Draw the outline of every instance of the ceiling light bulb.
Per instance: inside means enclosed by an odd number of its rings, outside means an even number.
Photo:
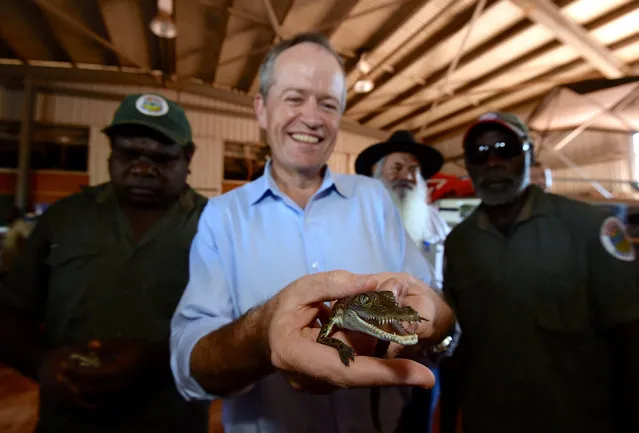
[[[150,29],[156,36],[170,39],[175,38],[177,34],[177,30],[175,25],[171,16],[164,11],[160,10],[156,16],[150,23]]]
[[[374,87],[374,84],[372,80],[364,79],[360,80],[358,80],[354,85],[353,90],[357,93],[367,93],[371,91]]]
[[[365,60],[364,59],[360,59],[360,60],[358,63],[358,68],[362,74],[367,74],[369,71],[370,73],[371,68],[370,64]]]

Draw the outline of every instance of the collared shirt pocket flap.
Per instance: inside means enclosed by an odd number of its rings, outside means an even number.
[[[53,268],[59,268],[77,262],[85,262],[99,255],[101,251],[101,247],[98,245],[86,243],[80,243],[76,244],[56,244],[52,245],[46,260],[47,265]]]
[[[558,334],[567,334],[574,335],[586,332],[589,327],[589,305],[585,281],[581,278],[575,278],[568,280],[557,275],[557,278],[548,278],[546,282],[542,284],[536,294],[537,309],[536,314],[536,325],[543,330]]]

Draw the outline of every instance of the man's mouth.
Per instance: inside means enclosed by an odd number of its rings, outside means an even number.
[[[136,196],[145,197],[151,197],[155,195],[155,191],[153,189],[144,187],[134,186],[136,187],[132,187],[128,188],[128,191],[132,194]]]
[[[289,135],[296,141],[304,143],[315,144],[319,143],[322,139],[320,137],[313,135],[301,133],[294,133]]]
[[[393,188],[398,189],[404,189],[409,190],[413,189],[413,185],[405,184],[397,184],[393,186],[395,187]]]
[[[485,179],[482,183],[483,186],[492,187],[504,187],[509,185],[512,184],[512,179],[506,178],[501,178],[497,179]]]

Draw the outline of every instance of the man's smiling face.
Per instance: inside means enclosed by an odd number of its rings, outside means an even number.
[[[345,80],[344,74],[338,61],[324,48],[314,43],[301,43],[286,50],[279,55],[275,62],[273,70],[273,81],[266,98],[261,96],[256,97],[255,107],[259,124],[266,130],[274,164],[290,172],[312,173],[324,165],[334,148],[342,114]]]

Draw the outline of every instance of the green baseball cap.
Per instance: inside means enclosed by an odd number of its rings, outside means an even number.
[[[115,132],[117,128],[126,125],[139,125],[147,127],[162,134],[173,141],[183,146],[192,142],[192,130],[184,109],[178,104],[156,93],[128,94],[123,100],[114,115],[112,122],[101,131],[107,134]]]
[[[488,112],[479,117],[468,129],[464,137],[463,142],[464,147],[466,146],[466,142],[470,132],[474,130],[481,125],[498,125],[516,134],[521,140],[530,142],[530,134],[529,129],[525,123],[517,116],[511,113],[503,112]]]

